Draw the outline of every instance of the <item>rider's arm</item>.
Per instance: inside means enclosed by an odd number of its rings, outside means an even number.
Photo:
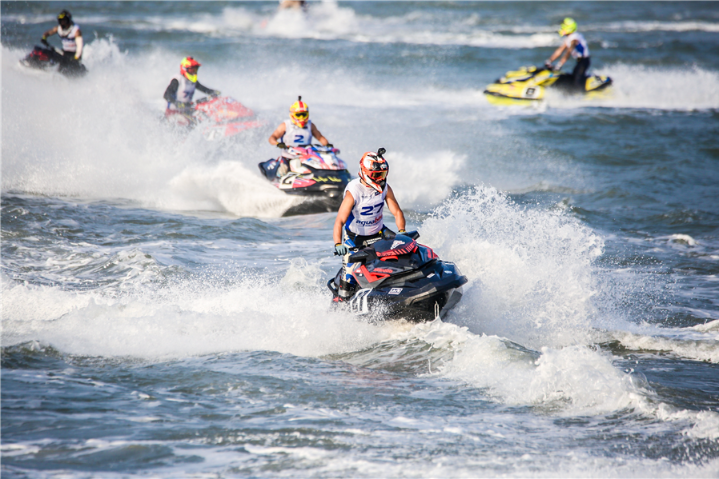
[[[204,86],[198,80],[196,83],[196,89],[204,93],[209,94],[213,93],[215,91],[214,90]]]
[[[561,54],[566,47],[564,42],[562,42],[562,43],[553,53],[546,62],[550,63],[554,62]]]
[[[560,69],[566,62],[569,58],[571,54],[571,53],[578,42],[577,40],[573,40],[570,45],[565,51],[563,56],[557,65],[557,69]]]
[[[272,145],[276,145],[286,132],[286,126],[284,122],[282,122],[272,134],[269,138],[269,143]]]
[[[81,59],[83,50],[84,42],[83,38],[79,29],[78,30],[75,40],[76,42],[76,47],[75,60],[79,60]]]
[[[179,86],[178,80],[173,78],[164,93],[163,98],[167,101],[172,103],[176,102],[177,97],[177,93]]]
[[[405,230],[406,224],[403,212],[398,203],[391,187],[387,184],[387,194],[385,200],[391,213],[395,216],[395,222],[398,230]]]
[[[42,39],[46,39],[47,37],[57,33],[58,27],[56,26],[46,31],[43,35]]]
[[[355,200],[350,192],[346,192],[338,211],[333,230],[333,240],[335,244],[342,243],[342,229],[348,218],[355,204]]]
[[[312,135],[324,146],[327,146],[329,142],[328,141],[320,132],[317,128],[314,123],[312,123],[311,128]]]

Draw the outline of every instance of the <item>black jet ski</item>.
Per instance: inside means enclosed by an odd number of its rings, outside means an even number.
[[[349,299],[340,303],[333,301],[335,305],[348,305],[349,310],[359,315],[367,315],[371,319],[403,319],[415,322],[430,321],[443,316],[457,304],[462,296],[462,287],[468,280],[453,263],[441,261],[431,248],[415,242],[419,235],[416,231],[397,235],[386,229],[382,237],[369,247],[360,250],[350,255],[349,262],[353,264],[352,274],[358,283]],[[342,273],[342,268],[337,275],[327,283],[328,288],[332,291],[334,298],[338,298],[339,284]]]
[[[344,161],[337,156],[339,150],[333,147],[317,145],[309,145],[301,147],[288,147],[278,158],[259,163],[259,168],[262,174],[278,189],[288,194],[306,197],[307,201],[287,211],[284,216],[300,214],[305,214],[337,211],[342,200],[344,189],[352,178]]]
[[[53,47],[45,41],[46,48],[35,46],[33,50],[19,62],[23,65],[29,68],[44,70],[52,69],[57,66],[57,72],[69,77],[77,77],[85,75],[87,71],[86,67],[78,61],[70,60],[65,57],[62,51]]]

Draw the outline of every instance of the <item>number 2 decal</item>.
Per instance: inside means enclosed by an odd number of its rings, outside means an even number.
[[[299,144],[303,144],[305,143],[305,139],[304,135],[300,134],[296,134],[294,139],[294,143]]]

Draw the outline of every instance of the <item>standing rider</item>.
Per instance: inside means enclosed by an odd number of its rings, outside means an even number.
[[[72,69],[81,69],[80,62],[82,56],[84,43],[79,25],[73,22],[71,13],[66,10],[62,10],[58,16],[58,25],[46,31],[43,35],[41,41],[44,45],[49,45],[46,38],[57,33],[62,42],[63,54],[57,57],[61,70]]]
[[[405,218],[392,189],[385,181],[390,167],[382,155],[386,152],[383,147],[376,152],[366,152],[360,161],[359,178],[352,180],[347,186],[334,224],[333,235],[335,254],[343,256],[343,266],[338,296],[333,300],[339,302],[347,300],[352,294],[356,281],[351,274],[353,267],[347,267],[350,248],[361,248],[369,246],[380,239],[385,228],[383,220],[383,208],[385,201],[394,217],[400,233],[405,233]]]
[[[586,41],[582,34],[577,32],[577,23],[572,18],[566,17],[562,23],[558,32],[560,36],[565,37],[562,43],[545,63],[545,67],[553,70],[552,63],[564,53],[556,67],[558,71],[568,59],[570,54],[577,60],[577,62],[571,74],[574,87],[578,89],[585,90],[585,83],[590,63],[590,52]]]
[[[167,109],[171,111],[179,110],[186,114],[191,113],[192,101],[195,89],[212,96],[218,96],[222,93],[218,90],[213,90],[204,86],[198,81],[197,77],[198,69],[202,65],[191,57],[186,57],[181,61],[180,70],[180,75],[174,76],[162,97],[168,102]]]

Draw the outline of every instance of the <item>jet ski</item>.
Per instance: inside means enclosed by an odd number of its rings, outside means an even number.
[[[264,125],[264,123],[256,119],[254,112],[235,99],[225,96],[211,96],[199,99],[188,108],[182,109],[165,109],[165,120],[175,126],[190,129],[197,127],[202,128],[202,133],[205,138],[211,141],[232,137],[246,130],[256,128]]]
[[[53,47],[45,40],[46,48],[35,46],[31,52],[19,61],[23,66],[34,69],[43,70],[49,70],[57,67],[57,72],[69,77],[79,77],[85,75],[87,71],[86,67],[78,61],[72,61],[65,58],[62,51]]]
[[[433,250],[416,242],[419,235],[417,231],[400,234],[385,230],[381,238],[370,246],[355,252],[349,256],[348,264],[357,283],[351,297],[343,302],[337,302],[342,269],[327,284],[333,295],[333,305],[346,305],[350,311],[358,315],[365,315],[372,320],[385,319],[403,319],[414,322],[430,321],[443,316],[457,304],[462,296],[462,287],[468,280],[453,263],[440,260]]]
[[[278,189],[288,194],[305,196],[309,200],[285,212],[285,216],[300,214],[337,211],[342,200],[344,189],[352,178],[344,161],[337,156],[340,152],[337,148],[318,145],[294,146],[284,150],[278,158],[269,160],[258,164],[261,173]]]
[[[577,91],[573,83],[572,76],[559,70],[549,69],[543,66],[529,66],[508,72],[502,77],[486,87],[484,94],[490,103],[496,105],[527,105],[542,101],[545,97],[547,87],[571,93],[583,93],[589,98],[596,98],[602,95],[603,91],[612,84],[612,79],[606,76],[592,75],[586,78],[583,91]]]

